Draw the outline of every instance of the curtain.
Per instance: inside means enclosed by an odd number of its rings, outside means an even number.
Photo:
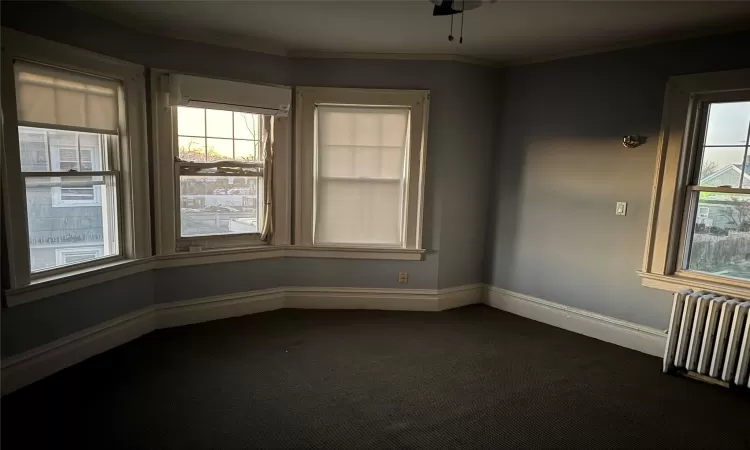
[[[264,175],[263,179],[264,187],[264,194],[263,223],[260,238],[262,242],[270,242],[273,232],[273,173],[274,139],[274,129],[273,116],[267,115],[262,116],[263,138],[262,143],[263,147],[264,167]]]

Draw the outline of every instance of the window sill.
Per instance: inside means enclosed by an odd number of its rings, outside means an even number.
[[[287,245],[289,246],[264,246],[235,249],[207,250],[199,252],[185,252],[158,257],[157,267],[164,268],[227,262],[231,262],[284,257],[354,259],[385,260],[404,260],[419,261],[423,259],[424,249],[357,248],[347,247],[304,247]]]
[[[423,259],[425,249],[400,249],[333,247],[267,246],[226,250],[209,250],[201,252],[189,252],[113,262],[36,279],[28,285],[5,291],[8,307],[16,306],[93,285],[153,269],[209,264],[216,263],[287,257],[300,258],[318,258],[419,261]]]
[[[703,290],[729,296],[750,299],[750,283],[744,283],[738,280],[736,283],[713,280],[697,276],[688,276],[680,274],[669,275],[653,274],[638,271],[642,279],[642,285],[646,287],[669,291],[673,293],[688,289],[692,289],[696,291]]]
[[[151,269],[155,258],[149,257],[135,260],[123,260],[66,272],[36,279],[28,285],[5,291],[7,306],[11,307],[74,290],[134,274]]]

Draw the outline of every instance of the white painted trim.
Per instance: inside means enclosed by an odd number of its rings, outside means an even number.
[[[534,320],[601,340],[607,342],[655,356],[662,357],[666,343],[666,332],[653,328],[618,319],[589,311],[510,291],[492,286],[487,286],[486,304],[495,308]]]
[[[6,302],[9,307],[16,306],[60,294],[150,270],[154,268],[155,258],[149,257],[136,260],[119,261],[71,271],[47,277],[36,279],[25,286],[5,291]]]
[[[483,302],[495,308],[534,320],[655,356],[661,357],[666,343],[666,332],[588,311],[482,284],[473,284],[445,289],[411,289],[284,287],[154,305],[86,329],[6,359],[2,361],[2,394],[7,394],[65,368],[157,329],[172,327],[286,308],[319,309],[368,309],[414,311],[440,311]]]
[[[5,291],[7,303],[11,307],[142,272],[154,269],[179,267],[274,258],[318,258],[419,261],[423,259],[426,250],[369,248],[325,247],[307,247],[283,245],[207,251],[193,253],[187,252],[129,260],[119,261],[77,269],[52,276],[35,279],[29,285]]]
[[[52,342],[3,360],[1,364],[1,372],[2,394],[4,395],[82,361],[90,357],[116,347],[150,332],[154,329],[153,307],[148,307],[134,312],[77,332]]]
[[[503,63],[485,59],[454,54],[404,53],[378,53],[356,52],[333,52],[321,51],[295,50],[288,52],[288,57],[296,59],[365,59],[388,60],[416,60],[439,61],[453,61],[467,64],[478,65],[495,68],[505,67]]]
[[[57,340],[3,360],[0,366],[2,370],[2,395],[7,394],[90,357],[123,344],[156,329],[172,327],[286,308],[323,309],[369,309],[423,311],[438,311],[481,302],[484,287],[481,283],[452,288],[435,290],[410,289],[285,287],[169,303],[157,304],[77,332]]]
[[[154,329],[168,328],[202,322],[246,315],[275,310],[284,308],[286,288],[273,288],[242,293],[188,300],[177,302],[154,304]]]

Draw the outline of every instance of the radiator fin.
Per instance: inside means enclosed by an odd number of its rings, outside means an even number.
[[[750,388],[750,301],[722,296],[708,292],[687,290],[674,294],[672,311],[669,324],[667,344],[665,350],[663,370],[667,372],[677,369],[705,375],[716,380]]]

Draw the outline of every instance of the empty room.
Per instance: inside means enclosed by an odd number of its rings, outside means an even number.
[[[255,0],[247,1],[1,1],[0,254],[0,435],[3,449],[492,448],[750,448],[750,1]]]

